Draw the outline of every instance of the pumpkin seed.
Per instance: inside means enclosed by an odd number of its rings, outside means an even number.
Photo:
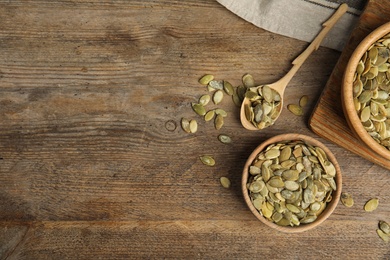
[[[214,90],[223,90],[223,82],[221,81],[215,80],[211,80],[210,82],[209,80],[208,87],[209,87]]]
[[[189,121],[189,125],[190,133],[194,133],[197,132],[198,126],[197,121],[193,119]]]
[[[341,193],[341,198],[340,198],[343,205],[345,205],[347,207],[352,207],[354,203],[353,197],[348,193],[344,192]]]
[[[199,159],[203,162],[202,163],[208,166],[213,166],[215,165],[215,161],[213,157],[208,155],[203,155],[199,157],[201,158]]]
[[[379,228],[386,234],[390,234],[390,226],[387,222],[383,221],[379,221]]]
[[[218,114],[215,118],[215,123],[214,121],[215,127],[216,131],[217,130],[221,129],[224,123],[224,118],[223,116],[219,114],[219,116]]]
[[[192,103],[192,107],[195,112],[196,113],[201,116],[204,116],[206,114],[206,110],[205,110],[204,106],[198,103]]]
[[[371,212],[377,209],[377,208],[379,204],[379,199],[375,198],[373,198],[366,202],[366,204],[364,206],[364,210],[367,212]]]
[[[221,177],[220,180],[221,185],[225,188],[229,188],[231,185],[231,184],[230,180],[226,177]]]
[[[232,142],[231,138],[227,135],[223,134],[221,134],[218,136],[218,140],[223,143],[226,144],[228,144]]]
[[[207,74],[203,76],[199,79],[199,83],[203,85],[205,85],[209,84],[210,81],[214,79],[214,76],[210,74]]]
[[[300,99],[299,102],[299,106],[303,108],[304,107],[307,105],[309,98],[307,95],[303,95]]]
[[[255,87],[255,83],[252,75],[248,74],[245,74],[242,79],[243,84],[246,88],[250,88]]]
[[[377,229],[376,231],[378,235],[384,242],[388,243],[390,239],[390,236],[382,231],[381,229]]]
[[[234,89],[230,82],[224,80],[223,83],[223,88],[226,94],[232,96],[234,93]]]
[[[211,110],[207,112],[204,117],[205,121],[209,121],[213,119],[215,114],[215,110]]]
[[[210,99],[210,95],[206,94],[204,95],[202,95],[199,100],[199,104],[203,106],[206,106],[209,102],[211,98]]]
[[[181,126],[184,131],[188,133],[191,133],[190,124],[190,120],[186,119],[187,118],[182,118],[181,121]]]
[[[223,93],[222,90],[218,90],[214,93],[213,98],[213,100],[214,104],[218,104],[222,101],[223,97]]]
[[[302,107],[298,106],[300,105],[293,104],[289,104],[287,107],[289,111],[295,115],[299,116],[303,115],[303,111]]]
[[[224,117],[228,116],[227,115],[227,112],[225,110],[218,108],[216,109],[215,110],[215,114],[220,115]]]

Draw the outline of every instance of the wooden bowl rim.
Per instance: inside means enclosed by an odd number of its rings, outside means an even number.
[[[342,179],[340,167],[333,153],[321,142],[309,136],[295,133],[288,133],[275,136],[268,139],[263,142],[253,150],[246,162],[243,170],[241,187],[244,198],[245,201],[250,210],[258,220],[270,227],[286,233],[296,233],[306,231],[316,227],[326,220],[334,211],[340,199],[342,188]],[[338,189],[332,193],[332,201],[328,203],[327,207],[325,209],[315,221],[311,223],[293,227],[289,226],[288,227],[280,226],[268,220],[261,215],[253,205],[250,199],[246,184],[250,173],[248,171],[249,167],[259,152],[260,152],[270,144],[286,141],[295,141],[300,140],[306,143],[322,148],[325,152],[330,160],[334,165],[336,169],[336,174],[335,181]]]
[[[368,133],[363,126],[355,109],[353,101],[353,91],[352,89],[354,73],[355,73],[358,63],[365,52],[372,44],[390,32],[390,22],[387,22],[373,31],[362,40],[356,48],[352,54],[347,64],[346,68],[344,72],[342,84],[342,105],[345,117],[350,128],[352,132],[372,150],[381,156],[389,160],[390,160],[390,151],[386,148],[375,141]]]

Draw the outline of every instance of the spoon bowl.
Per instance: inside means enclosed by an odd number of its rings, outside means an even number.
[[[283,105],[283,99],[284,92],[288,84],[293,77],[304,62],[310,55],[314,51],[318,49],[322,41],[326,35],[330,30],[347,10],[349,5],[345,4],[340,5],[336,12],[323,24],[323,28],[321,31],[311,43],[292,63],[293,65],[289,72],[283,77],[277,81],[271,84],[267,84],[268,87],[278,93],[280,97],[280,100],[278,106],[280,106],[279,110],[273,116],[271,122],[263,127],[259,127],[255,125],[252,121],[247,118],[248,110],[252,109],[251,107],[252,101],[245,96],[242,102],[240,110],[240,118],[242,126],[246,129],[251,130],[259,130],[271,125],[275,122],[280,115]],[[257,89],[258,89],[263,86],[258,86]]]

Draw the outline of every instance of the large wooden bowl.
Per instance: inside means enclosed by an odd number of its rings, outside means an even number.
[[[261,143],[250,155],[247,160],[243,170],[242,181],[242,190],[244,199],[250,210],[257,219],[268,226],[282,232],[291,233],[302,232],[316,227],[326,220],[332,213],[335,209],[340,199],[342,187],[342,179],[340,167],[335,157],[329,149],[323,144],[314,138],[300,134],[291,133],[289,134],[284,134],[275,136]],[[298,226],[281,226],[270,221],[261,215],[253,205],[251,201],[247,187],[248,179],[250,175],[249,168],[252,163],[258,154],[265,149],[268,145],[281,142],[290,141],[295,141],[298,140],[303,141],[304,143],[319,147],[323,149],[327,155],[328,159],[332,162],[336,169],[335,181],[338,188],[332,193],[332,200],[329,202],[324,210],[317,218],[314,222],[307,224],[302,224]]]
[[[390,22],[379,27],[363,39],[354,51],[350,58],[345,70],[343,79],[342,84],[342,105],[345,117],[348,124],[353,134],[375,152],[386,159],[390,160],[390,151],[385,147],[380,144],[373,139],[368,133],[361,122],[357,112],[355,109],[353,98],[353,87],[354,75],[356,71],[357,66],[363,55],[372,44],[386,35],[390,32]]]

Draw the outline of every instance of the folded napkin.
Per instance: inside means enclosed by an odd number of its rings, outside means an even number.
[[[341,51],[346,43],[352,30],[360,15],[367,1],[368,0],[216,0],[235,14],[259,27],[271,32],[301,40],[311,42],[320,31],[323,23],[332,15],[341,3],[347,3],[349,7],[348,11],[342,16],[323,41],[321,45],[336,50]]]

